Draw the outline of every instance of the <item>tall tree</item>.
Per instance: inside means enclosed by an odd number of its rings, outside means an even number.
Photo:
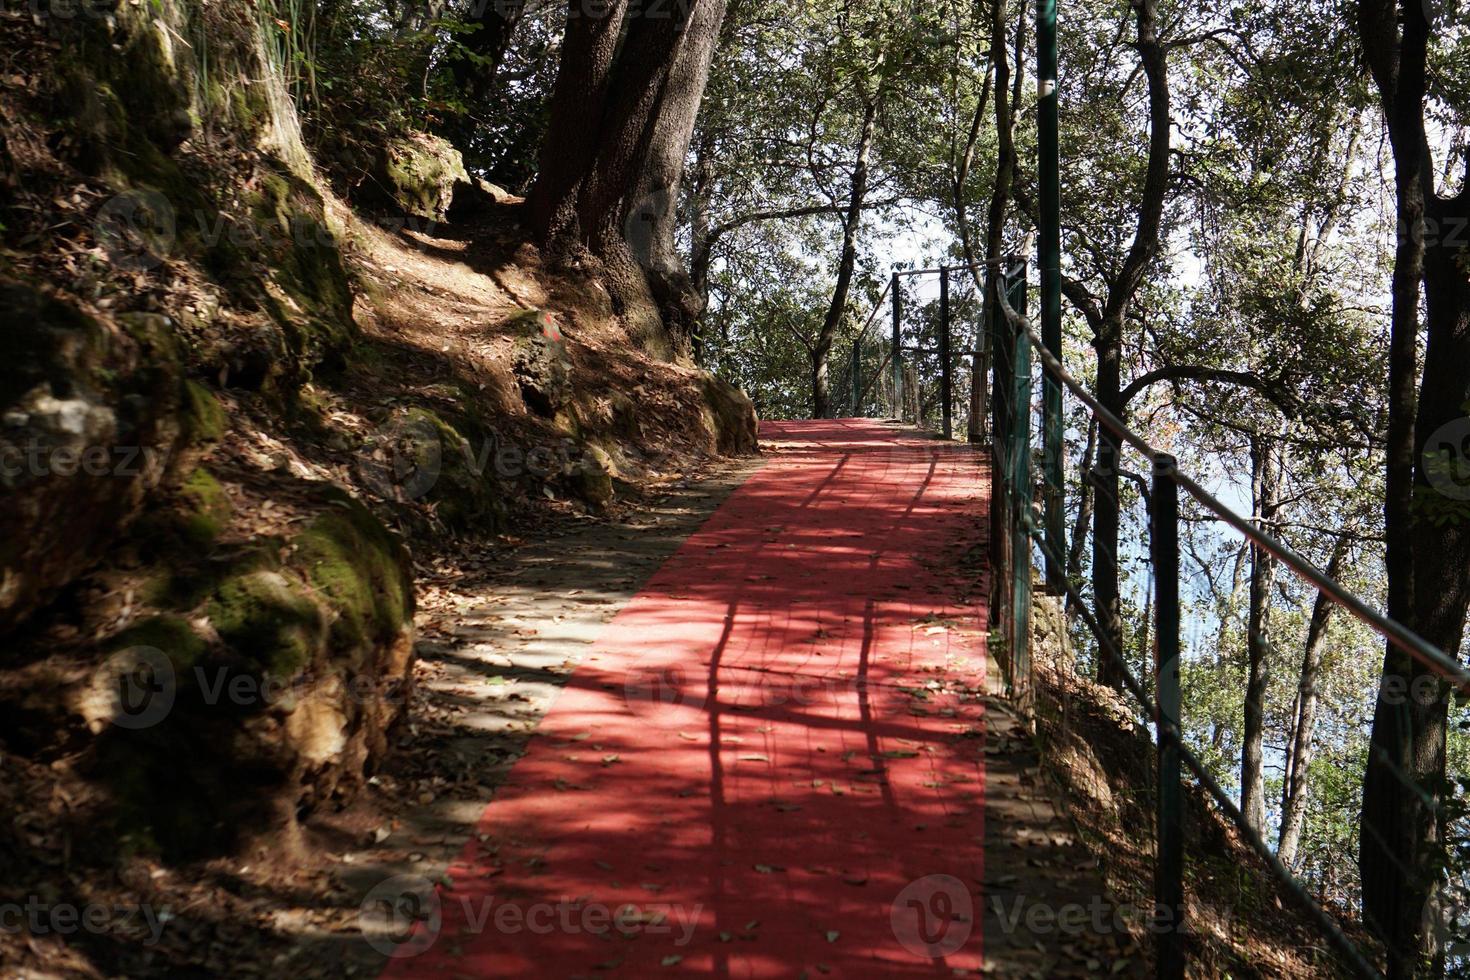
[[[1314,753],[1313,741],[1319,696],[1319,678],[1328,625],[1335,605],[1325,593],[1318,591],[1308,627],[1294,708],[1283,783],[1282,815],[1278,840],[1278,856],[1286,866],[1293,867],[1296,863],[1306,811],[1309,791],[1308,780]],[[1336,581],[1341,573],[1351,539],[1349,531],[1345,528],[1338,535],[1325,573]]]
[[[1389,352],[1389,421],[1385,523],[1387,541],[1388,613],[1446,652],[1459,653],[1470,601],[1470,516],[1437,493],[1431,481],[1436,466],[1455,465],[1458,446],[1430,442],[1448,426],[1470,424],[1470,240],[1449,231],[1470,221],[1470,171],[1456,195],[1439,194],[1426,121],[1432,43],[1452,26],[1429,19],[1434,4],[1410,0],[1359,0],[1355,17],[1367,65],[1378,91],[1393,153],[1398,234],[1393,277],[1393,305]],[[1446,741],[1446,699],[1399,696],[1419,683],[1434,687],[1433,671],[1390,643],[1386,649],[1364,784],[1359,860],[1365,918],[1386,941],[1391,977],[1408,977],[1425,968],[1442,969],[1423,929],[1424,911],[1436,888]],[[1415,392],[1421,326],[1425,339],[1422,380]],[[1420,321],[1421,286],[1425,319]]]
[[[666,325],[677,331],[687,323],[689,301],[678,276],[656,272],[652,278],[639,259],[664,263],[671,260],[673,223],[646,201],[650,190],[679,179],[725,7],[724,0],[697,0],[671,5],[652,0],[610,0],[604,7],[571,3],[560,69],[551,102],[551,120],[542,150],[542,169],[527,199],[527,217],[532,232],[554,261],[589,258],[601,266],[618,310],[639,320],[629,325],[636,338],[660,353],[674,353],[686,338],[668,336]],[[633,235],[629,223],[641,206],[647,210]],[[628,238],[641,240],[637,252]]]

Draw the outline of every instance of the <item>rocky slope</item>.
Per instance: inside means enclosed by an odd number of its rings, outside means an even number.
[[[655,483],[710,458],[756,450],[750,401],[713,377],[640,351],[598,281],[547,272],[518,229],[518,201],[468,178],[451,147],[414,134],[383,148],[370,187],[349,204],[318,173],[268,45],[269,20],[250,6],[159,0],[150,4],[78,5],[71,16],[5,10],[0,77],[0,485],[0,805],[18,815],[0,834],[18,882],[56,882],[56,868],[199,861],[265,840],[288,858],[313,813],[347,804],[381,763],[412,696],[417,569],[533,527],[548,514],[615,512],[622,489]]]

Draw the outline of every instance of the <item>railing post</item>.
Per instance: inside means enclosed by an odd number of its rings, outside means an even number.
[[[941,401],[942,433],[945,440],[952,440],[952,385],[950,299],[950,271],[948,267],[940,267],[940,319],[939,354],[941,365]]]
[[[1012,327],[1007,322],[1007,332],[1011,339],[1012,383],[1009,441],[1012,472],[1010,481],[1012,602],[1011,609],[1013,690],[1025,703],[1029,703],[1030,681],[1030,659],[1031,554],[1030,536],[1033,498],[1030,443],[1032,382],[1030,343],[1019,325]],[[1009,302],[1016,311],[1024,315],[1027,309],[1026,269],[1023,264],[1014,279],[1008,273],[1006,281]]]
[[[892,344],[890,361],[892,365],[894,404],[894,417],[901,420],[903,401],[902,340],[902,302],[899,272],[894,272],[891,279],[892,299]]]
[[[861,340],[860,338],[852,344],[851,355],[850,374],[852,389],[852,417],[860,417],[862,413],[861,408],[862,394],[861,371],[861,353],[860,346]]]
[[[1155,460],[1150,507],[1152,520],[1150,545],[1155,587],[1155,685],[1157,705],[1158,759],[1157,786],[1157,858],[1155,888],[1155,927],[1158,938],[1157,975],[1161,980],[1179,980],[1185,975],[1182,943],[1183,889],[1183,852],[1181,767],[1179,737],[1180,695],[1179,657],[1180,647],[1179,557],[1177,461],[1171,456],[1161,453]]]

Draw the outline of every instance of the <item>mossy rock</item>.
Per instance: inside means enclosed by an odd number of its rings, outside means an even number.
[[[153,616],[129,627],[112,638],[108,645],[109,650],[119,651],[140,647],[155,649],[166,655],[177,673],[190,669],[200,662],[207,650],[207,644],[183,618],[173,615],[162,614]]]
[[[17,625],[54,592],[87,569],[138,516],[151,490],[185,456],[181,407],[185,399],[180,348],[165,317],[143,314],[119,316],[112,331],[68,303],[48,297],[30,285],[0,280],[0,454],[8,464],[0,473],[6,504],[0,513],[0,635]]]
[[[524,402],[529,410],[544,418],[553,419],[572,401],[571,362],[565,344],[558,335],[552,336],[542,333],[516,339],[512,353],[511,368]]]
[[[360,503],[343,494],[334,498],[332,509],[315,520],[291,541],[291,566],[299,568],[312,588],[323,598],[334,617],[330,627],[330,648],[358,663],[374,646],[393,642],[411,622],[414,608],[414,594],[407,556],[401,543]]]
[[[256,664],[273,678],[290,679],[301,673],[316,657],[322,648],[326,625],[322,610],[284,575],[276,571],[255,571],[227,579],[218,586],[205,611],[210,622],[235,653]]]
[[[606,452],[597,446],[590,444],[584,447],[581,460],[575,465],[572,475],[572,485],[578,497],[596,509],[605,509],[613,500],[615,495],[612,460]]]
[[[434,220],[446,220],[458,184],[469,184],[469,179],[460,152],[444,139],[424,133],[412,133],[406,136],[388,140],[382,151],[378,181],[382,188],[406,212]]]
[[[185,385],[184,421],[186,435],[190,443],[197,446],[203,446],[215,443],[223,436],[228,424],[227,416],[213,393],[196,381],[186,380]]]
[[[493,472],[493,437],[483,427],[463,419],[458,428],[426,408],[399,409],[377,428],[364,447],[359,472],[383,499],[400,503],[427,502],[444,525],[457,532],[495,532],[505,525],[505,505]]]
[[[753,402],[743,391],[709,374],[701,374],[699,381],[705,426],[712,440],[712,448],[722,456],[743,456],[758,452],[758,422]]]
[[[233,506],[224,489],[210,473],[201,468],[192,472],[181,487],[180,494],[183,502],[182,515],[182,531],[189,544],[199,549],[208,550],[220,536],[233,515]]]

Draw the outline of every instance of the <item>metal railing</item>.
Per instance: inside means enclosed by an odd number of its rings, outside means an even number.
[[[1182,737],[1180,668],[1181,634],[1179,504],[1181,490],[1210,517],[1233,529],[1454,689],[1470,692],[1470,671],[1412,631],[1378,612],[1284,543],[1229,508],[1104,406],[1067,372],[1025,315],[1026,267],[1018,264],[992,278],[994,370],[992,560],[996,586],[992,591],[1005,677],[1015,695],[1028,698],[1030,673],[1031,550],[1034,545],[1046,567],[1044,582],[1070,600],[1069,606],[1096,640],[1099,656],[1109,658],[1120,671],[1123,685],[1153,724],[1157,774],[1155,908],[1171,926],[1156,930],[1158,976],[1182,978],[1187,954],[1180,925],[1185,921],[1183,770],[1188,772],[1338,953],[1341,967],[1360,977],[1377,978],[1383,974],[1268,845]],[[1148,506],[1149,552],[1153,578],[1153,697],[1129,665],[1117,637],[1108,634],[1075,583],[1067,580],[1059,516],[1064,498],[1060,399],[1063,391],[1078,401],[1120,444],[1144,456],[1152,472],[1142,492]],[[1033,354],[1048,392],[1043,427],[1043,484],[1037,493],[1031,447]],[[1390,764],[1390,769],[1413,792],[1424,794],[1408,774]]]
[[[972,336],[963,327],[973,318],[977,288],[970,287],[970,279],[983,283],[983,271],[1006,260],[995,262],[895,271],[844,355],[833,359],[832,414],[893,418],[935,431],[944,439],[953,439],[962,427],[983,438],[984,424],[975,429],[969,425],[972,415],[983,422],[988,416],[988,331],[977,327]],[[938,297],[917,303],[905,288],[905,282],[928,280],[937,285]],[[876,329],[886,305],[892,316],[889,330]],[[956,273],[966,277],[957,282]]]

